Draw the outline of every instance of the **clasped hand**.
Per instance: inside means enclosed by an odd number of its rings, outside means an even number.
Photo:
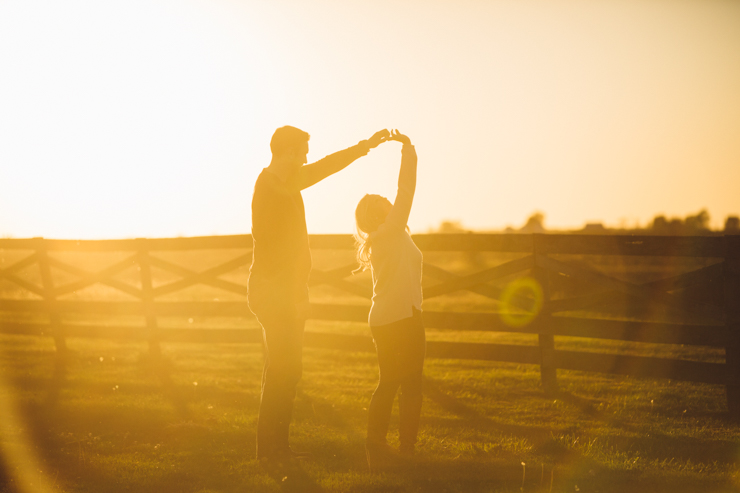
[[[396,141],[400,142],[405,145],[410,145],[411,143],[410,139],[407,135],[402,134],[395,128],[391,133],[386,129],[376,132],[368,141],[371,148],[375,148],[380,144],[387,141]]]

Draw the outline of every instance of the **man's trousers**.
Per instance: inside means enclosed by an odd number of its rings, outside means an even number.
[[[265,353],[265,361],[263,371],[261,396],[257,432],[257,458],[281,456],[289,453],[289,430],[297,386],[302,374],[302,350],[305,319],[295,317],[295,310],[280,311],[276,310],[255,313],[263,329],[263,338]]]

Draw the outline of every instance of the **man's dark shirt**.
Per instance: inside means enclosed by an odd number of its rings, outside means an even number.
[[[305,296],[305,288],[311,268],[311,257],[306,226],[304,205],[301,193],[294,187],[290,188],[274,173],[264,169],[260,174],[255,184],[252,206],[253,261],[250,272],[250,302],[254,301],[254,293],[260,290],[259,296],[268,298],[272,304],[281,298],[290,304],[300,302]]]

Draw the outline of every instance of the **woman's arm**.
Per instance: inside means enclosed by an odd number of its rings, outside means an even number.
[[[385,228],[405,230],[408,221],[415,191],[417,170],[417,156],[414,147],[408,137],[395,130],[389,140],[396,140],[403,143],[401,165],[399,174],[398,189],[397,196],[384,224]]]

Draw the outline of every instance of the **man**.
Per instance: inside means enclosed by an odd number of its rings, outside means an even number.
[[[304,326],[308,308],[307,282],[311,267],[311,260],[301,191],[344,168],[386,140],[390,135],[388,130],[382,130],[356,145],[328,156],[312,164],[304,166],[307,161],[309,134],[294,127],[287,126],[276,129],[270,143],[272,158],[270,165],[261,172],[255,184],[252,205],[253,258],[248,285],[248,299],[250,308],[263,328],[263,340],[266,351],[257,432],[257,458],[278,461],[301,456],[290,448],[288,438],[296,387],[302,372],[302,346]]]

